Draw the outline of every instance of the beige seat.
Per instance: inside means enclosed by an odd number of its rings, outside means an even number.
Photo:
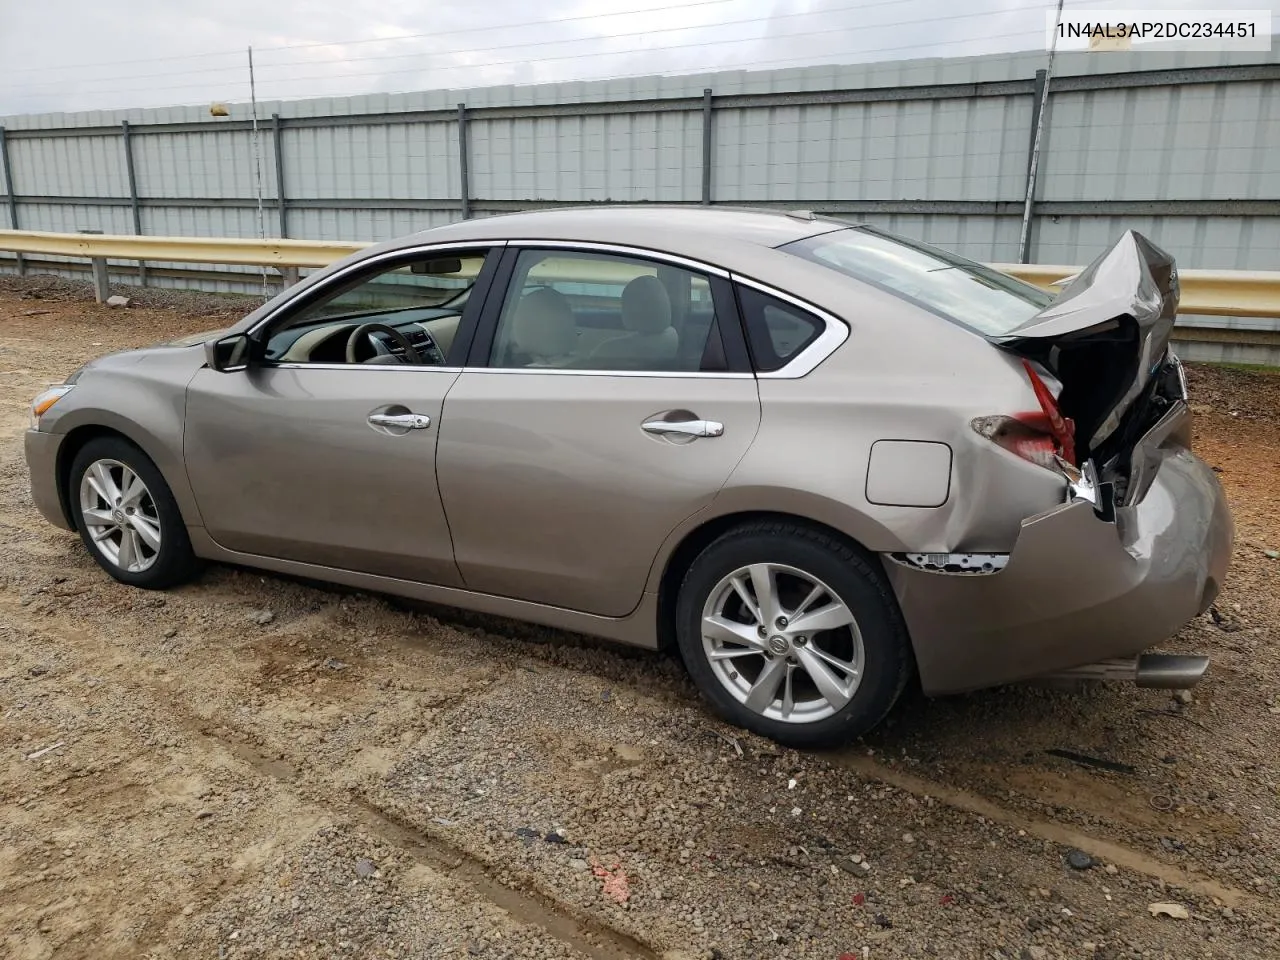
[[[569,302],[564,295],[551,288],[540,288],[524,295],[517,303],[511,319],[510,342],[503,361],[505,365],[523,367],[557,367],[567,365],[573,358],[577,345],[577,328]]]
[[[679,336],[672,324],[672,306],[665,286],[656,276],[645,275],[636,277],[627,283],[622,292],[621,303],[622,322],[627,333],[602,342],[592,352],[590,358],[593,364],[620,365],[630,369],[652,365],[660,369],[669,369],[675,365],[679,351]]]

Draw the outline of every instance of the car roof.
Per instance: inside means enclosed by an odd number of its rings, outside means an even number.
[[[425,241],[552,240],[611,243],[663,251],[742,270],[758,262],[761,255],[780,245],[850,226],[847,222],[816,216],[808,212],[648,204],[635,206],[603,205],[532,211],[472,219],[434,228],[400,240],[398,245],[411,246]]]

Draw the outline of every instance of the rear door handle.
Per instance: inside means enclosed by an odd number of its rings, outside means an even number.
[[[669,435],[675,435],[706,438],[723,436],[725,426],[721,422],[700,419],[673,421],[655,419],[643,422],[641,426],[643,430],[649,433],[662,436]]]
[[[395,428],[420,430],[428,428],[431,424],[431,418],[426,415],[409,413],[405,414],[382,414],[377,413],[369,415],[368,422],[376,426]]]

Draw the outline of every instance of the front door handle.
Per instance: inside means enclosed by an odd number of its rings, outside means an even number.
[[[368,416],[368,423],[382,427],[419,430],[428,428],[431,424],[430,416],[410,413],[404,414],[385,414],[375,413]]]
[[[703,438],[723,436],[724,431],[724,424],[716,421],[697,419],[674,421],[655,419],[644,422],[641,426],[644,431],[657,435],[674,435]]]

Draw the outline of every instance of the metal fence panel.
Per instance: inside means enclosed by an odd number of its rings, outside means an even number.
[[[290,214],[291,234],[298,239],[328,239],[357,237],[362,240],[381,241],[442,225],[456,219],[456,215],[445,211],[389,209],[311,209],[294,210]]]
[[[700,198],[701,115],[690,112],[644,112],[609,115],[496,119],[475,118],[469,121],[472,196],[493,200],[632,201],[696,201]]]
[[[282,136],[286,193],[291,199],[356,198],[456,198],[460,195],[455,144],[456,124],[439,122],[431,123],[367,125],[340,127],[285,127]]]
[[[1053,94],[1043,157],[1044,171],[1042,200],[1072,200],[1181,198],[1210,200],[1280,199],[1280,82],[1256,83],[1244,82]]]
[[[1017,200],[1024,196],[1031,100],[1030,96],[801,106],[717,111],[715,146],[717,199],[729,201],[842,199]]]
[[[1041,222],[1038,227],[1037,260],[1044,263],[1084,264],[1090,261],[1125,230],[1132,229],[1144,234],[1175,255],[1182,266],[1210,269],[1280,270],[1280,217],[1187,217],[1081,216],[1062,218],[1060,222]]]
[[[106,206],[42,202],[21,205],[22,229],[57,232],[74,233],[84,230],[96,230],[109,234],[132,234],[131,212],[128,206]]]
[[[135,161],[140,196],[148,198],[253,198],[258,194],[252,133],[245,131],[215,131],[206,132],[185,132],[134,136]],[[268,122],[261,124],[258,137],[258,148],[261,161],[263,196],[274,197],[275,183],[273,175],[274,155]],[[145,127],[135,128],[135,133],[145,133]]]
[[[120,136],[98,136],[22,139],[10,139],[8,147],[16,193],[37,196],[96,197],[127,197],[129,193]]]

